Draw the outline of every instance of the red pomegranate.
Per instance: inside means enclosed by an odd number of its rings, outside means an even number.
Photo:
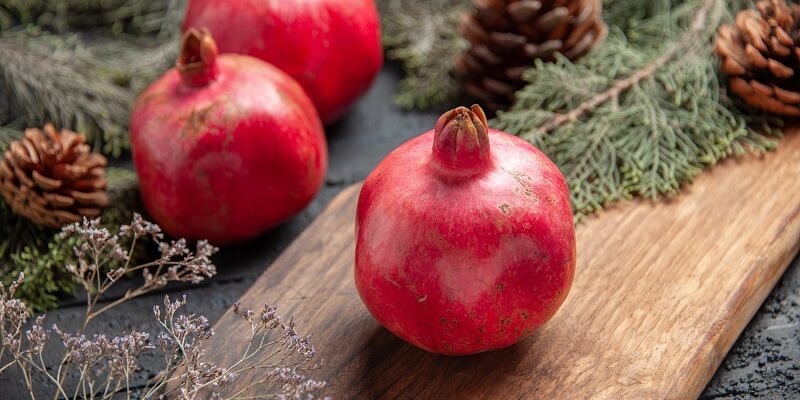
[[[133,160],[139,176],[141,194],[147,209],[155,221],[172,235],[192,239],[206,239],[216,244],[227,244],[251,238],[299,212],[314,198],[320,187],[327,168],[327,147],[322,126],[311,102],[296,81],[276,68],[255,58],[242,55],[217,55],[216,45],[208,32],[191,29],[184,34],[181,52],[175,68],[169,71],[142,93],[135,103],[130,128]]]
[[[446,113],[439,119],[435,129],[407,142],[388,155],[364,182],[357,205],[355,279],[360,297],[374,317],[389,330],[409,343],[431,352],[450,355],[466,355],[510,346],[550,319],[565,300],[573,279],[575,264],[575,239],[568,187],[556,166],[539,150],[517,137],[489,128],[481,108],[473,105],[472,110],[461,107]]]
[[[315,0],[311,1],[289,0],[274,1],[256,0],[222,1],[216,0],[189,0],[183,29],[207,27],[213,34],[221,52],[247,54],[269,62],[295,78],[305,90],[315,105],[324,124],[332,122],[341,116],[368,88],[380,69],[383,61],[379,17],[373,0]]]

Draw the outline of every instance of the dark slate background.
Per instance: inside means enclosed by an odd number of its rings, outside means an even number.
[[[391,101],[402,72],[396,65],[388,65],[382,72],[369,92],[344,120],[327,129],[330,153],[330,168],[323,189],[315,201],[302,213],[289,222],[247,244],[223,249],[215,259],[219,268],[219,275],[195,287],[177,286],[133,300],[96,320],[90,333],[103,331],[110,334],[136,330],[154,333],[158,331],[151,312],[153,304],[161,304],[165,292],[177,297],[186,292],[189,300],[188,311],[205,315],[214,322],[238,298],[341,189],[364,178],[387,153],[406,140],[433,127],[440,112],[415,112],[401,111]],[[700,399],[738,399],[753,398],[776,399],[800,399],[800,266],[800,259],[795,259],[785,275],[741,336],[702,395]],[[49,313],[48,322],[75,331],[85,307],[80,298],[63,300],[61,308]],[[19,375],[12,373],[0,376],[0,399],[28,399]],[[144,365],[151,371],[158,366],[156,358],[145,358]],[[134,282],[123,283],[111,297],[118,296]]]

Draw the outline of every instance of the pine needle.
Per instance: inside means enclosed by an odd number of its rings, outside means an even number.
[[[457,31],[458,19],[470,6],[470,1],[454,0],[432,0],[428,1],[408,0],[379,0],[378,4],[381,12],[383,29],[383,44],[388,50],[387,55],[389,59],[399,61],[406,72],[406,76],[400,83],[395,101],[399,106],[409,109],[425,109],[442,105],[451,101],[460,94],[460,87],[451,74],[453,58],[467,48],[467,43]]]
[[[0,155],[12,141],[17,140],[22,137],[22,131],[3,126],[0,126]]]
[[[173,24],[181,18],[170,13],[175,12],[178,2],[162,0],[151,1],[133,0],[4,0],[0,6],[0,29],[7,29],[19,24],[32,24],[42,28],[59,32],[65,32],[75,29],[104,28],[110,29],[114,34],[127,33],[139,35],[157,33],[163,30],[165,25]]]
[[[716,28],[723,19],[730,18],[731,12],[722,0],[687,1],[666,11],[636,21],[638,0],[610,1],[606,13],[626,21],[626,32],[613,25],[606,43],[575,65],[562,57],[555,63],[538,63],[526,74],[530,84],[518,93],[517,101],[510,111],[498,114],[494,127],[517,134],[535,144],[551,157],[564,173],[571,191],[576,220],[601,208],[609,202],[636,196],[652,198],[676,193],[683,184],[690,182],[705,168],[728,156],[749,151],[764,151],[775,147],[775,140],[748,127],[748,122],[754,127],[769,130],[766,118],[738,109],[722,90],[712,46]]]
[[[58,126],[85,133],[95,149],[117,158],[128,147],[127,130],[130,109],[136,94],[171,66],[177,56],[181,20],[184,0],[165,0],[150,2],[123,0],[100,1],[68,0],[63,6],[52,9],[75,18],[102,14],[116,22],[90,35],[75,33],[53,34],[42,31],[43,26],[14,28],[0,33],[0,86],[7,94],[14,110],[22,110],[30,126],[52,121]],[[4,7],[14,9],[19,20],[40,20],[26,15],[52,8],[52,2],[38,1],[8,2]],[[102,34],[114,29],[115,23],[125,24],[139,18],[147,21],[151,28],[134,30],[149,33],[142,36],[125,36]],[[76,26],[95,27],[103,21],[77,23],[83,19],[71,20]],[[135,14],[147,11],[146,15]],[[112,8],[116,4],[123,8]]]
[[[51,121],[59,127],[68,127],[86,134],[94,147],[116,156],[127,147],[126,125],[129,114],[128,110],[134,99],[134,93],[106,79],[96,79],[105,73],[100,67],[62,53],[47,52],[47,47],[37,43],[24,47],[16,40],[0,37],[0,72],[5,87],[12,94],[20,109],[24,109],[32,121]]]

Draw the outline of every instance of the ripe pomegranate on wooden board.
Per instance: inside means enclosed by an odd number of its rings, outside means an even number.
[[[538,149],[517,137],[489,128],[483,111],[477,105],[469,109],[461,107],[446,113],[439,119],[435,129],[405,143],[388,155],[366,179],[358,200],[356,224],[355,280],[360,297],[374,317],[389,330],[413,345],[435,353],[454,355],[466,355],[510,346],[550,319],[566,298],[574,275],[576,243],[568,188],[558,168]]]

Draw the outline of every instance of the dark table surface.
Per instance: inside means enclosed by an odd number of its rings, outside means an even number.
[[[152,306],[161,302],[165,293],[177,296],[186,293],[189,301],[188,311],[204,315],[214,322],[238,298],[341,189],[364,178],[387,153],[406,140],[433,127],[440,111],[424,112],[404,112],[393,105],[392,97],[402,72],[394,65],[388,65],[382,72],[369,92],[344,120],[327,129],[330,154],[330,166],[324,186],[316,200],[302,213],[290,221],[244,245],[222,249],[215,259],[219,269],[217,276],[197,286],[171,286],[162,291],[135,299],[96,320],[89,333],[102,331],[113,334],[133,330],[158,332],[152,316]],[[788,270],[729,353],[702,395],[701,399],[735,399],[754,398],[777,399],[800,399],[800,265],[800,258],[794,260]],[[60,308],[48,313],[48,321],[64,328],[74,330],[85,309],[80,299],[65,299]],[[5,374],[0,377],[0,399],[28,399],[18,374]],[[144,358],[145,369],[157,365],[156,358]],[[136,283],[125,282],[121,289]]]

